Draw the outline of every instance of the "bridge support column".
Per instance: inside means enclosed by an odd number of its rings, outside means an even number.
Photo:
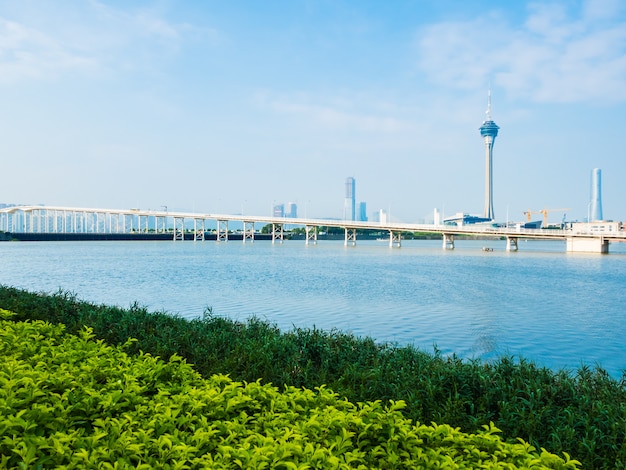
[[[141,232],[148,233],[149,229],[149,218],[146,214],[145,216],[140,215],[138,216],[139,232]],[[105,226],[106,224],[106,218],[105,220]]]
[[[347,228],[346,226],[345,231],[345,236],[344,245],[346,246],[350,245],[355,246],[356,244],[357,235],[356,232],[357,232],[356,228]]]
[[[243,233],[242,240],[244,244],[248,239],[252,244],[254,241],[254,222],[243,221]]]
[[[568,237],[566,240],[566,252],[579,252],[607,254],[609,253],[609,241],[601,237]]]
[[[194,241],[205,241],[205,219],[194,219]]]
[[[311,244],[316,245],[317,243],[318,226],[307,226],[309,225],[305,226],[305,235],[306,233],[305,243],[306,245]]]
[[[443,249],[454,249],[455,245],[454,244],[454,236],[455,235],[451,234],[442,233],[443,239]]]
[[[155,216],[155,231],[158,233],[165,233],[166,231],[166,217],[159,216]]]
[[[401,232],[395,233],[391,230],[389,230],[389,245],[391,248],[395,247],[400,248],[401,246]]]
[[[174,220],[174,229],[173,240],[176,241],[181,240],[179,241],[184,241],[184,218],[182,217],[175,217]]]
[[[218,220],[217,222],[217,226],[216,241],[219,242],[227,242],[228,240],[228,220]]]
[[[518,251],[518,238],[516,237],[507,237],[506,240],[506,251]]]
[[[283,243],[284,239],[284,235],[283,224],[272,224],[272,243],[278,242],[279,243]]]

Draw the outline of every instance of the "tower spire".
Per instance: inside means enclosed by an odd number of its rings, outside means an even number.
[[[488,93],[487,108],[486,113],[487,121],[491,121],[492,120],[491,113],[491,90],[490,85],[489,83]]]

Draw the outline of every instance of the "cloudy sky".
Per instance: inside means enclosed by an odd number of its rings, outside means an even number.
[[[618,0],[515,2],[428,0],[270,0],[264,1],[0,0],[0,202],[88,207],[161,209],[268,215],[274,203],[297,202],[300,217],[342,217],[345,177],[355,176],[358,201],[366,201],[370,215],[381,208],[391,212],[393,221],[429,222],[435,207],[447,215],[459,212],[483,213],[485,158],[479,128],[486,115],[487,91],[491,86],[493,120],[501,127],[494,149],[494,206],[497,219],[522,220],[524,210],[554,209],[550,221],[587,218],[591,169],[602,168],[604,218],[626,220],[626,3]]]

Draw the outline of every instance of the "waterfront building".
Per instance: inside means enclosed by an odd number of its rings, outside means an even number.
[[[273,217],[284,217],[285,215],[285,208],[284,204],[277,204],[273,206]]]
[[[590,209],[589,222],[595,222],[603,220],[602,204],[601,191],[601,169],[596,168],[592,170],[591,181]]]
[[[297,204],[290,201],[287,205],[285,216],[291,218],[297,218]]]
[[[484,121],[479,129],[484,141],[486,156],[485,191],[485,202],[483,218],[490,220],[495,218],[493,206],[493,171],[492,167],[493,159],[493,147],[499,128],[492,119],[491,114],[491,94],[489,89],[488,96],[488,102],[486,114],[486,120]]]
[[[352,177],[347,177],[345,184],[344,214],[343,219],[347,220],[356,221],[356,210],[355,179]]]
[[[388,213],[384,209],[380,209],[376,214],[377,221],[381,223],[382,224],[386,224],[391,221],[390,220]]]
[[[360,202],[359,205],[359,214],[358,221],[368,221],[367,213],[367,209],[366,202]]]

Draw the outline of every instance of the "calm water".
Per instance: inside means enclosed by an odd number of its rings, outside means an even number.
[[[401,249],[390,249],[385,243],[360,241],[357,247],[344,247],[342,242],[321,241],[317,246],[305,246],[303,241],[289,241],[276,245],[263,241],[245,244],[234,241],[222,243],[207,242],[0,242],[0,283],[36,291],[52,292],[62,289],[76,293],[83,300],[127,307],[136,301],[152,310],[164,310],[190,318],[201,315],[207,306],[216,314],[242,320],[254,315],[267,320],[286,330],[296,327],[335,328],[385,341],[413,344],[431,353],[435,346],[444,353],[488,360],[503,354],[520,355],[553,368],[574,369],[583,363],[600,365],[617,377],[626,366],[626,245],[612,243],[610,255],[565,254],[565,242],[521,242],[519,253],[505,253],[504,241],[457,241],[455,251],[443,251],[440,241],[404,241]],[[494,247],[494,252],[483,252],[481,246]]]

